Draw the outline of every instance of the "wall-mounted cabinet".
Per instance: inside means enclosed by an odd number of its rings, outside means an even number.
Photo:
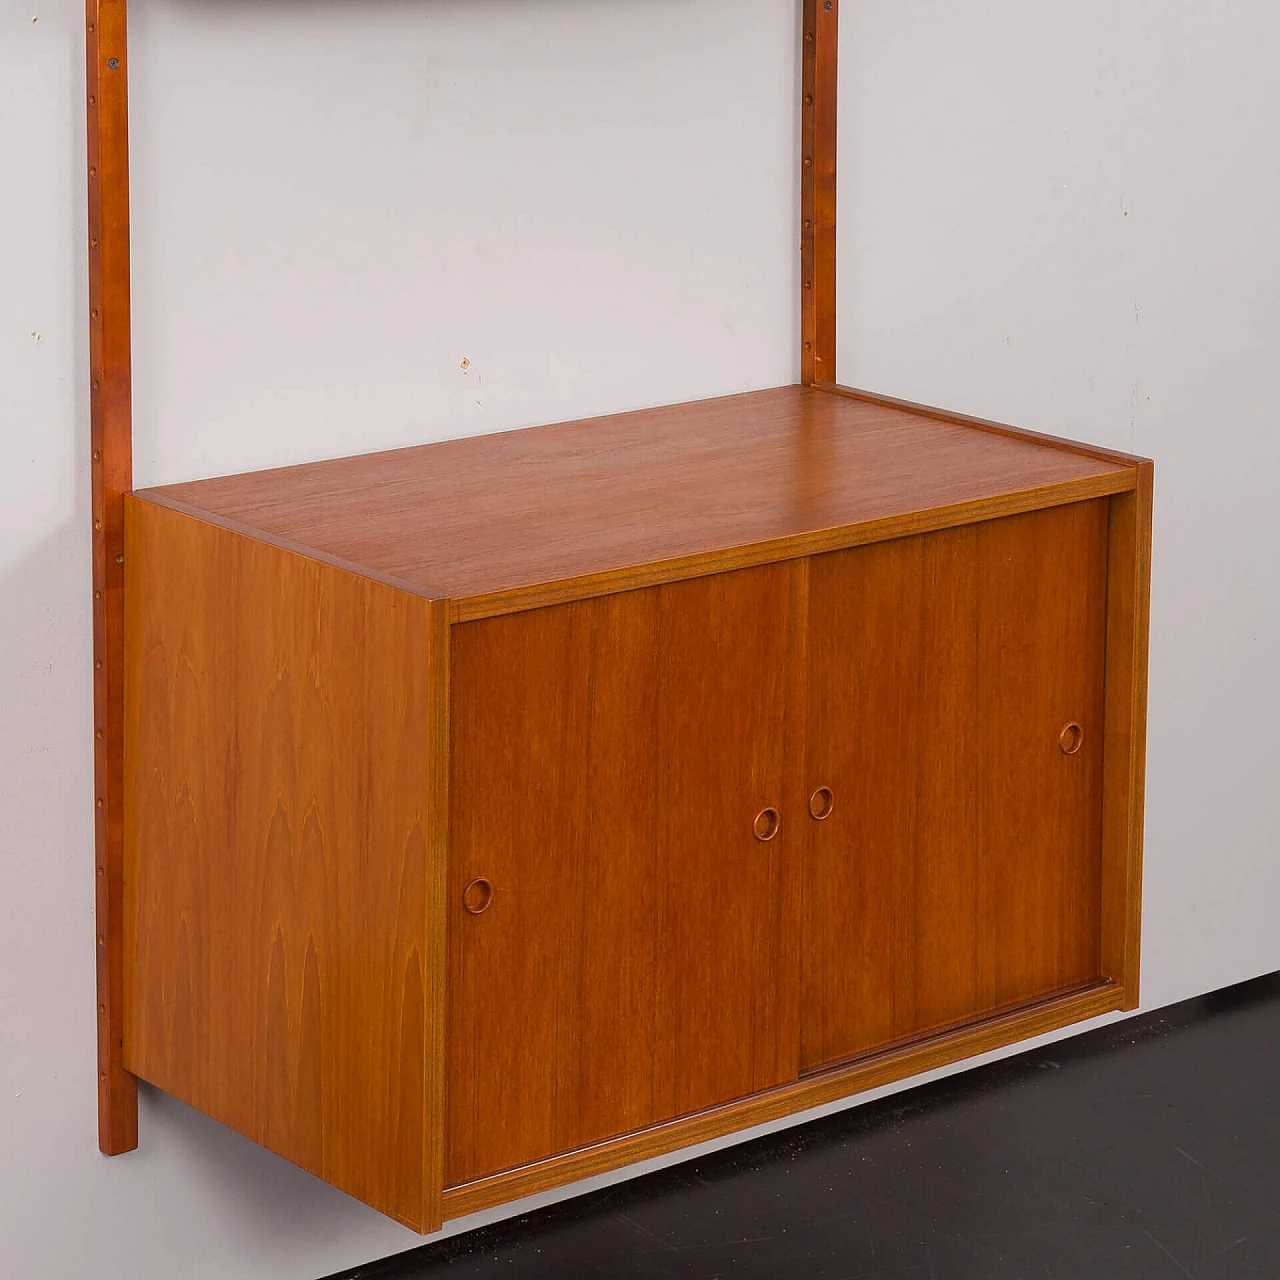
[[[1136,1000],[1151,464],[829,389],[793,388],[154,490],[126,500],[124,1066],[420,1231],[467,1212],[839,1097]]]

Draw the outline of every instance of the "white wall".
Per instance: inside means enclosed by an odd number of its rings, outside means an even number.
[[[778,383],[797,375],[795,0],[133,0],[136,481],[146,484]],[[1280,966],[1271,905],[1277,898],[1280,523],[1270,499],[1280,456],[1264,353],[1280,339],[1277,135],[1280,98],[1268,75],[1280,14],[1268,1],[844,0],[841,377],[883,390],[1147,452],[1158,460],[1144,995],[1148,1008]],[[0,1274],[305,1280],[417,1244],[418,1238],[171,1100],[143,1088],[140,1151],[109,1161],[95,1153],[82,9],[72,0],[0,0],[0,994]]]
[[[137,484],[155,483],[777,384],[791,379],[799,341],[792,252],[800,221],[794,195],[797,38],[793,0],[318,0],[307,4],[134,0],[132,75]]]

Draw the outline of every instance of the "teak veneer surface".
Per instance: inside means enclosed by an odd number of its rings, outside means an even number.
[[[810,578],[808,778],[831,791],[835,803],[827,819],[806,823],[804,1067],[814,1068],[1099,979],[1101,968],[1100,889],[1108,504],[1098,499],[815,557]],[[1064,755],[1058,735],[1072,721],[1084,729],[1083,747]]]
[[[145,497],[331,558],[434,598],[466,600],[750,547],[773,546],[790,555],[834,548],[810,536],[856,526],[876,526],[876,537],[920,531],[919,517],[951,511],[953,522],[1133,489],[1134,467],[1124,462],[813,388],[791,386],[618,415],[145,490]],[[1010,495],[1033,495],[1010,505]]]
[[[458,1184],[778,1086],[797,1074],[798,1021],[796,900],[800,819],[784,819],[777,837],[762,844],[752,833],[753,819],[768,806],[793,815],[784,774],[799,748],[805,561],[791,561],[467,623],[453,628],[453,716],[446,1185]],[[493,902],[478,916],[459,909],[466,886],[478,876],[493,884]]]
[[[840,389],[791,388],[179,486],[126,497],[123,821],[123,1070],[142,1077],[420,1231],[452,1216],[819,1103],[1100,1011],[1137,1003],[1151,464]],[[1084,725],[1084,751],[1068,758],[1057,739],[1068,720]],[[471,916],[466,888],[481,876],[493,886],[488,909]],[[773,841],[751,834],[766,808],[782,816]],[[831,817],[810,809],[816,787],[835,792]]]
[[[440,741],[448,658],[443,606],[149,504],[128,508],[125,805],[125,1065],[129,1070],[418,1231],[439,1219],[442,1048],[437,1013],[443,998],[444,753]]]

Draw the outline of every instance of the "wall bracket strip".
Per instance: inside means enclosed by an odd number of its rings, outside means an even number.
[[[94,673],[95,850],[99,1148],[108,1156],[137,1147],[137,1083],[123,1065],[123,766],[124,578],[123,497],[132,487],[127,55],[126,42],[126,0],[86,0],[88,236],[89,260],[92,550]]]
[[[836,205],[838,22],[839,0],[803,0],[801,232],[801,381],[806,385],[836,381]]]

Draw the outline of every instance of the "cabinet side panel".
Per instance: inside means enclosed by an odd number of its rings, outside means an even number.
[[[1107,598],[1106,682],[1106,718],[1104,758],[1102,972],[1124,988],[1126,1009],[1138,1007],[1142,869],[1152,495],[1152,465],[1146,462],[1139,470],[1138,490],[1110,499]]]
[[[438,1129],[444,937],[428,927],[429,897],[438,898],[443,850],[439,827],[442,648],[447,636],[444,607],[146,502],[130,499],[128,524],[125,867],[126,915],[126,1063],[131,1071],[360,1199],[420,1231],[440,1221]]]

